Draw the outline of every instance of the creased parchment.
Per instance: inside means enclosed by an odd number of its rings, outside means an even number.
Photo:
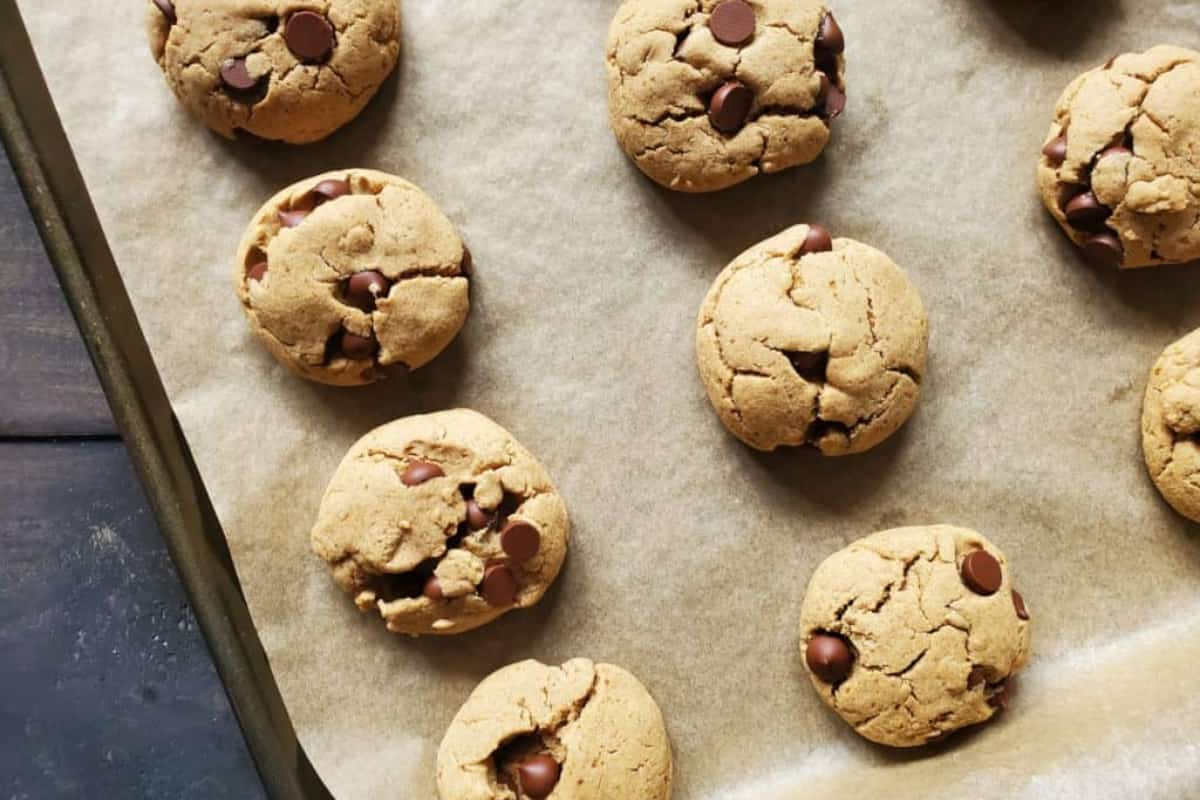
[[[622,156],[607,125],[602,49],[616,0],[406,0],[402,67],[358,121],[323,144],[302,149],[220,140],[184,114],[146,51],[140,1],[21,0],[23,13],[150,345],[226,532],[255,619],[298,732],[318,771],[338,798],[433,797],[435,748],[453,713],[477,681],[496,667],[529,656],[556,663],[580,655],[621,664],[639,675],[662,705],[674,741],[679,800],[806,797],[1036,798],[1200,798],[1200,533],[1160,501],[1141,464],[1138,421],[1145,376],[1164,345],[1200,324],[1200,267],[1161,268],[1117,275],[1082,266],[1035,196],[1034,167],[1058,94],[1072,76],[1122,50],[1200,42],[1200,5],[1186,0],[1102,0],[1065,4],[1026,0],[840,0],[834,5],[847,38],[849,108],[820,162],[711,196],[676,196],[651,184]],[[308,535],[323,488],[347,446],[373,426],[403,414],[459,406],[475,407],[510,429],[548,466],[568,504],[575,530],[566,570],[542,605],[458,638],[413,641],[388,635],[375,617],[359,615],[309,550]],[[931,317],[931,363],[920,410],[902,433],[869,455],[829,461],[809,451],[756,455],[725,433],[706,400],[694,367],[693,320],[710,281],[739,251],[793,223],[811,220],[887,251],[919,286]],[[1035,619],[1034,658],[1002,720],[922,752],[892,754],[860,740],[822,705],[802,674],[796,622],[804,585],[821,559],[853,538],[887,526],[941,521],[978,528],[1005,550]],[[228,279],[238,237],[255,208],[283,184],[346,165],[394,171],[424,187],[459,226],[475,257],[474,309],[462,337],[434,363],[410,377],[360,391],[309,385],[285,373],[249,335]]]

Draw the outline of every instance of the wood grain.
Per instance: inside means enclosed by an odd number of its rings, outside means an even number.
[[[4,333],[0,337],[0,437],[51,436],[100,436],[117,434],[114,423],[90,361],[7,159],[0,157],[0,328]]]
[[[135,797],[256,798],[264,795],[227,700],[124,449],[119,441],[0,443],[0,652],[0,730],[6,731],[0,754],[0,797]]]

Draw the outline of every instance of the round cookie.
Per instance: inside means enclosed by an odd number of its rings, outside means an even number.
[[[772,173],[814,161],[829,142],[831,121],[845,110],[844,37],[831,12],[821,0],[624,0],[611,24],[607,48],[608,97],[611,123],[621,147],[645,174],[666,188],[687,192],[707,192],[727,188],[763,172]]]
[[[619,667],[578,658],[554,668],[529,659],[500,669],[481,681],[451,722],[437,755],[437,783],[441,800],[539,800],[549,796],[557,800],[585,800],[595,798],[620,798],[624,800],[665,800],[671,796],[672,754],[661,711],[637,678]]]
[[[223,137],[233,138],[240,129],[261,138],[299,144],[320,141],[357,116],[396,66],[400,49],[400,11],[396,0],[144,0],[151,51],[173,91],[185,107]]]
[[[1176,511],[1194,521],[1200,522],[1200,488],[1193,480],[1200,471],[1200,330],[1196,330],[1167,347],[1153,367],[1144,399],[1142,421],[1142,437],[1144,458],[1151,477],[1161,494]]]
[[[1200,52],[1177,47],[1159,46],[1141,54],[1124,54],[1074,80],[1062,95],[1037,169],[1043,203],[1091,263],[1103,267],[1133,268],[1200,259],[1200,197],[1194,189],[1200,182]]]
[[[736,258],[715,280],[700,310],[696,341],[699,370],[710,400],[725,426],[747,445],[765,452],[783,446],[811,445],[830,456],[863,452],[879,444],[903,425],[915,408],[927,362],[928,325],[920,296],[901,270],[884,253],[849,239],[834,239],[820,226],[798,225],[758,244]]]
[[[1013,589],[1006,558],[993,544],[972,530],[938,525],[887,530],[861,539],[826,559],[812,576],[801,612],[801,649],[813,684],[824,701],[863,737],[893,747],[917,747],[963,727],[986,721],[1007,704],[1007,680],[1025,665],[1030,651],[1029,614],[1022,597]]]
[[[543,466],[504,429],[478,412],[460,409],[398,419],[366,434],[348,451],[325,492],[311,537],[314,552],[330,565],[335,580],[364,612],[375,608],[393,632],[409,634],[457,634],[482,625],[513,609],[536,605],[559,572],[566,554],[569,529],[567,510]]]
[[[355,169],[323,174],[294,184],[275,195],[256,213],[239,246],[234,272],[235,288],[253,330],[277,359],[302,377],[323,383],[346,386],[368,384],[384,376],[383,367],[419,368],[439,354],[460,331],[468,315],[470,255],[451,223],[431,199],[410,182],[381,172]]]

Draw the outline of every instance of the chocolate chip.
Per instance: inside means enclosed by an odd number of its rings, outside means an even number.
[[[786,354],[793,368],[800,377],[810,383],[825,383],[827,379],[827,368],[829,357],[828,352],[788,352]]]
[[[444,477],[444,470],[437,464],[425,461],[418,461],[410,464],[406,469],[401,478],[403,484],[410,487],[417,486],[438,477]]]
[[[742,47],[754,38],[756,23],[756,15],[753,7],[743,0],[725,0],[714,9],[709,19],[709,26],[715,39],[722,44],[731,47]]]
[[[816,63],[824,69],[831,72],[836,71],[837,61],[836,56],[844,52],[845,46],[844,35],[832,13],[828,13],[822,18],[814,44],[814,54]]]
[[[463,275],[468,277],[471,275],[473,264],[473,258],[470,250],[464,245],[463,248],[463,255],[460,264],[460,271]]]
[[[998,591],[1002,584],[1002,570],[998,560],[984,550],[975,550],[964,557],[960,567],[960,574],[964,584],[972,591],[981,595],[990,595]]]
[[[1123,155],[1128,155],[1132,156],[1133,152],[1129,148],[1122,146],[1114,146],[1106,149],[1100,153],[1098,160],[1102,160],[1109,157]]]
[[[331,201],[350,193],[350,186],[348,182],[344,180],[329,179],[319,182],[311,191],[318,203]]]
[[[1099,201],[1094,192],[1089,190],[1075,196],[1064,206],[1064,212],[1069,223],[1077,228],[1088,229],[1103,223],[1111,215],[1111,211]]]
[[[228,88],[238,91],[247,91],[253,89],[258,83],[258,79],[252,76],[248,69],[246,58],[233,58],[225,61],[220,68],[220,77],[222,81]]]
[[[1018,591],[1012,589],[1012,600],[1018,618],[1022,620],[1029,620],[1030,616],[1022,596]]]
[[[1058,167],[1064,162],[1067,154],[1067,140],[1065,135],[1055,138],[1044,146],[1042,152],[1053,166]]]
[[[825,102],[821,113],[824,118],[831,120],[840,116],[845,110],[847,103],[847,97],[843,90],[835,84],[831,83],[827,92]]]
[[[842,637],[826,633],[817,633],[809,640],[806,650],[806,661],[810,670],[826,683],[835,684],[844,680],[850,673],[853,667],[854,657],[850,646]]]
[[[301,209],[295,210],[282,210],[278,212],[278,218],[283,227],[288,228],[293,228],[298,226],[309,215],[310,211]]]
[[[509,567],[502,565],[494,565],[486,568],[480,588],[480,592],[489,605],[500,607],[512,604],[516,596],[517,585],[515,576]]]
[[[435,602],[440,601],[444,598],[440,582],[436,576],[430,576],[424,585],[422,593],[425,597]]]
[[[737,81],[729,81],[720,87],[711,98],[709,106],[709,117],[714,127],[723,132],[730,133],[738,131],[744,124],[750,112],[754,97],[752,92],[743,84]]]
[[[1105,232],[1091,237],[1082,244],[1081,249],[1086,260],[1094,266],[1102,268],[1114,268],[1120,266],[1124,258],[1123,246],[1120,240],[1115,234]]]
[[[379,346],[377,341],[373,334],[367,338],[354,334],[349,331],[344,331],[341,336],[340,345],[340,351],[346,357],[352,360],[363,360],[372,359],[378,350]]]
[[[248,268],[246,275],[248,280],[257,281],[261,282],[268,271],[268,263],[264,261],[263,262],[259,262]]]
[[[346,302],[366,312],[375,311],[377,299],[381,297],[386,297],[391,287],[391,282],[383,275],[376,271],[370,270],[356,273],[349,278],[346,284],[345,297]]]
[[[550,755],[542,753],[531,756],[518,765],[517,770],[519,777],[520,787],[523,793],[533,800],[542,800],[552,792],[558,782],[560,774],[560,768],[558,764]]]
[[[177,21],[175,9],[171,0],[153,0],[154,3],[166,19],[170,25],[174,25]]]
[[[827,229],[820,225],[810,224],[805,241],[800,250],[801,255],[831,251],[833,248],[833,244],[831,235]]]
[[[468,499],[466,502],[466,521],[471,530],[480,530],[485,529],[491,525],[493,517],[482,509],[474,499]]]
[[[506,525],[500,535],[501,546],[505,553],[516,563],[523,563],[536,556],[540,548],[540,534],[537,528],[526,522],[511,519]]]
[[[329,56],[335,44],[334,27],[324,15],[310,11],[300,11],[291,15],[285,24],[284,37],[289,49],[301,60],[307,62],[322,62]]]
[[[974,666],[971,670],[968,676],[967,685],[969,689],[973,689],[982,684],[986,681],[987,670],[981,666]]]

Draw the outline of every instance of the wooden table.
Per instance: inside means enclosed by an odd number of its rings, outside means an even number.
[[[256,798],[265,796],[223,690],[123,446],[84,347],[6,158],[0,159],[0,447],[0,749],[0,796],[8,800],[60,797],[103,798]]]

